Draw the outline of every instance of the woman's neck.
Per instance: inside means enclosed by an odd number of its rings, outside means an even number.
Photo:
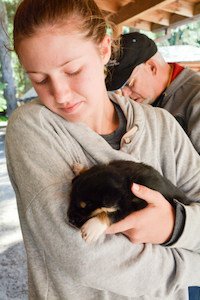
[[[113,132],[118,128],[119,124],[119,119],[117,113],[113,104],[109,99],[108,101],[106,101],[104,106],[102,110],[100,111],[98,111],[98,119],[92,127],[93,130],[99,134],[104,135],[109,134]]]

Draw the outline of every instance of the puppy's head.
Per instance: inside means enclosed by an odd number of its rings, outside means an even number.
[[[85,171],[73,179],[72,184],[71,196],[71,200],[68,212],[69,222],[79,228],[89,219],[97,215],[102,212],[110,213],[114,212],[119,209],[121,201],[124,197],[124,189],[122,180],[121,175],[117,170],[117,172],[111,167],[103,165],[93,166],[91,169]]]

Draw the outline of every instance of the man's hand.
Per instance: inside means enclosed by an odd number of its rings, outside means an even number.
[[[144,243],[161,244],[169,240],[172,234],[174,226],[175,220],[175,213],[174,209],[170,203],[158,192],[150,189],[144,186],[133,183],[132,188],[132,192],[138,197],[144,200],[148,203],[148,206],[141,210],[134,212],[122,220],[112,225],[107,229],[106,234],[113,234],[121,232],[125,234],[129,238],[132,243]]]

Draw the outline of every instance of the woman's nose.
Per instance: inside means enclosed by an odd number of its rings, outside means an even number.
[[[70,101],[72,93],[69,85],[66,81],[64,82],[59,82],[52,84],[52,94],[56,103],[63,104]]]

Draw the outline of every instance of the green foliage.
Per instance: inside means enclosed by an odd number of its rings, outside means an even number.
[[[17,98],[21,98],[21,97],[27,90],[27,89],[31,88],[30,81],[28,78],[27,74],[25,73],[23,68],[22,68],[20,64],[17,56],[14,51],[13,53],[12,51],[12,61],[14,76],[15,82],[17,89]]]
[[[8,32],[10,40],[10,47],[12,60],[12,64],[14,75],[13,73],[14,76],[16,87],[17,94],[16,95],[17,98],[20,98],[30,86],[30,84],[26,74],[22,68],[17,57],[17,56],[13,50],[13,38],[12,34],[13,28],[13,20],[16,9],[19,3],[19,0],[2,0],[5,2],[7,11],[8,21]]]
[[[8,21],[8,28],[7,28],[9,36],[12,37],[13,21],[14,15],[17,7],[19,3],[19,1],[17,0],[3,0],[3,1],[5,4],[7,13]]]
[[[4,116],[1,116],[0,114],[0,122],[4,122],[8,121],[8,117]]]
[[[200,21],[195,21],[197,22],[193,22],[186,25],[183,25],[172,30],[169,38],[159,43],[160,46],[164,46],[181,45],[191,45],[196,47],[200,47]],[[159,33],[156,35],[154,36],[157,38],[161,36],[161,34]]]
[[[184,25],[174,30],[173,31],[171,36],[168,40],[169,45],[192,45],[198,47],[200,47],[200,21],[198,21],[185,25]]]
[[[169,38],[163,39],[160,43],[159,41],[159,46],[163,46],[182,45],[190,45],[198,47],[200,47],[200,21],[196,21],[185,25],[181,26],[171,30],[171,33]],[[158,33],[154,33],[147,31],[142,31],[141,29],[141,32],[147,35],[152,39],[156,39],[164,37],[164,32],[162,31],[156,32]]]
[[[6,101],[3,95],[4,87],[5,89],[5,83],[4,85],[1,81],[0,84],[0,112],[2,112],[6,110],[7,106],[6,105]]]

